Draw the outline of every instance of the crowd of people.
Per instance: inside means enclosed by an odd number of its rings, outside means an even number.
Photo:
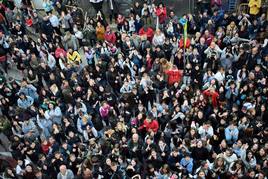
[[[235,179],[239,178],[252,179],[265,179],[268,174],[268,112],[267,108],[268,86],[268,27],[267,14],[262,12],[257,0],[249,1],[249,14],[223,11],[221,1],[215,1],[207,6],[199,0],[197,12],[179,17],[163,3],[156,3],[152,0],[145,0],[141,3],[135,2],[127,16],[120,13],[115,0],[108,0],[109,14],[102,13],[102,1],[98,1],[96,16],[91,18],[84,18],[78,7],[67,8],[60,0],[42,0],[45,13],[41,16],[32,6],[31,1],[23,0],[20,6],[15,5],[13,0],[2,0],[0,7],[0,102],[1,110],[0,123],[1,145],[11,153],[17,164],[14,168],[8,166],[1,177],[11,179],[46,179],[50,178],[65,179],[122,179],[135,178],[156,179],[195,178]],[[15,68],[23,80],[10,77]],[[180,22],[187,22],[187,37],[184,32],[184,25]],[[2,141],[7,138],[8,146]]]

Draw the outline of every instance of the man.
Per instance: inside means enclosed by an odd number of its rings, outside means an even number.
[[[57,176],[57,179],[74,179],[74,175],[72,171],[71,170],[66,168],[66,165],[61,165],[59,169],[60,169],[60,171]]]
[[[132,135],[132,137],[128,143],[128,147],[130,154],[130,156],[135,157],[142,157],[141,154],[142,146],[142,142],[139,138],[139,135],[135,133],[135,134]]]
[[[122,172],[118,166],[118,164],[114,162],[112,162],[111,165],[112,174],[110,179],[119,179],[123,178],[123,176]]]

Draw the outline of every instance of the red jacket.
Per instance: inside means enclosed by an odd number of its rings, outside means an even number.
[[[211,34],[209,34],[209,36],[204,35],[201,37],[205,38],[206,44],[209,46],[213,40],[214,38],[215,37]]]
[[[106,32],[104,37],[107,42],[114,44],[116,43],[116,37],[115,33],[110,31],[106,31]]]
[[[152,28],[148,27],[146,32],[144,29],[145,28],[141,28],[139,31],[139,35],[141,36],[146,35],[148,40],[151,42],[153,38],[154,34],[154,32]]]
[[[218,100],[219,94],[215,91],[213,92],[208,89],[203,92],[204,96],[208,99],[208,103],[211,99],[211,102],[214,108],[217,108],[218,104]]]
[[[55,56],[56,58],[60,58],[60,54],[62,53],[65,58],[66,56],[66,51],[63,49],[59,47],[55,50]]]
[[[180,82],[181,78],[182,78],[182,74],[181,71],[180,71],[177,69],[170,69],[172,70],[168,70],[165,72],[168,76],[168,84],[171,85],[172,85],[176,82]]]
[[[164,24],[167,17],[167,14],[166,7],[162,7],[164,8],[157,8],[156,10],[156,14],[159,18],[159,22],[160,24]]]
[[[143,125],[138,129],[141,129],[145,128],[147,132],[151,130],[156,133],[158,131],[159,127],[158,121],[156,120],[152,120],[149,124],[147,120],[144,120]]]

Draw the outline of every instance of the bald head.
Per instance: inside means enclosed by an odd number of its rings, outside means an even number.
[[[59,169],[60,169],[60,173],[63,175],[65,175],[67,170],[66,165],[61,165]]]

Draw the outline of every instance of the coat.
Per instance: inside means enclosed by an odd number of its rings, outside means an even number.
[[[152,28],[148,27],[146,31],[144,30],[146,29],[142,28],[139,30],[139,35],[141,36],[145,35],[150,42],[152,41],[154,34],[154,32]]]
[[[32,97],[28,96],[24,96],[27,97],[23,100],[19,98],[17,102],[18,106],[23,109],[27,109],[28,108],[32,105],[34,101]]]
[[[110,31],[106,31],[105,36],[104,34],[105,41],[109,42],[110,43],[115,44],[116,40],[116,36],[114,32]]]
[[[212,92],[208,89],[203,92],[203,93],[207,98],[211,98],[211,103],[214,108],[216,108],[218,105],[218,99],[219,95],[216,91]]]
[[[162,24],[164,24],[167,18],[167,12],[166,7],[162,7],[164,8],[157,8],[156,11],[156,15],[157,15],[159,19],[159,23]]]
[[[152,120],[150,123],[146,120],[144,120],[143,125],[138,129],[142,129],[145,128],[147,132],[151,130],[156,133],[158,131],[159,127],[158,121],[156,120]]]
[[[259,13],[261,6],[261,0],[250,0],[248,4],[248,5],[250,9],[249,13],[252,15],[257,15]]]
[[[79,63],[81,62],[81,58],[80,54],[76,51],[74,51],[71,55],[68,51],[67,56],[68,63],[80,62]]]
[[[180,82],[180,81],[182,77],[182,73],[178,70],[170,69],[172,70],[167,70],[166,73],[168,76],[168,84],[171,85],[172,85],[176,82]]]
[[[105,39],[105,30],[104,26],[99,26],[101,27],[96,27],[96,32],[97,40],[102,41]]]

